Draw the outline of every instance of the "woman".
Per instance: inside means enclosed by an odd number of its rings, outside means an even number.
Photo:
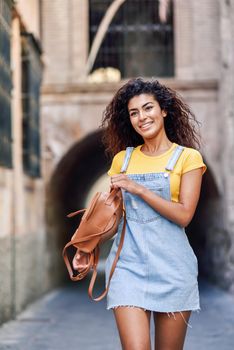
[[[162,85],[156,80],[148,81],[138,78],[129,81],[119,89],[105,111],[102,125],[105,129],[104,134],[104,141],[107,151],[114,155],[109,173],[113,187],[122,189],[127,220],[127,224],[124,243],[110,286],[107,298],[107,309],[113,309],[123,350],[150,350],[150,316],[153,312],[155,327],[155,349],[160,350],[166,349],[175,350],[183,349],[184,340],[191,311],[200,309],[197,279],[198,271],[196,257],[188,241],[184,229],[190,222],[193,216],[199,199],[202,177],[206,167],[200,154],[196,149],[199,144],[199,138],[195,128],[196,120],[189,108],[181,99],[176,92]],[[122,225],[121,223],[106,263],[106,278],[107,280],[119,242]]]

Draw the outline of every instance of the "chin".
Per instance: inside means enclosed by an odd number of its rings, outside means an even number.
[[[146,139],[151,139],[157,137],[158,133],[158,132],[153,131],[149,131],[147,132],[141,132],[141,136]]]

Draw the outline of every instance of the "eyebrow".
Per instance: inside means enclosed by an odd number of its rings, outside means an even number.
[[[151,101],[147,102],[146,103],[141,106],[144,107],[150,103],[154,103]],[[139,110],[137,108],[131,108],[133,109],[129,109],[129,113],[130,111]]]

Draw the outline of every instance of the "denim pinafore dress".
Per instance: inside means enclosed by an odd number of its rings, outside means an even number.
[[[113,275],[111,280],[107,297],[107,309],[115,308],[119,306],[127,306],[138,307],[148,310],[162,312],[172,312],[190,310],[200,310],[198,283],[197,279],[198,273],[197,259],[190,244],[183,228],[162,216],[138,196],[122,190],[126,212],[127,222],[124,243]],[[173,170],[183,150],[183,146],[177,146],[165,168],[165,172],[156,173],[134,174],[126,175],[131,179],[149,189],[166,200],[171,200],[170,185],[170,174]],[[106,281],[108,281],[109,274],[119,244],[123,221],[121,221],[111,249],[105,265]],[[128,146],[121,171],[126,171],[133,149]]]

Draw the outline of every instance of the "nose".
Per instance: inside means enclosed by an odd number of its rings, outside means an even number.
[[[140,110],[139,113],[139,120],[141,120],[141,121],[145,119],[146,118],[146,114],[144,110]]]

